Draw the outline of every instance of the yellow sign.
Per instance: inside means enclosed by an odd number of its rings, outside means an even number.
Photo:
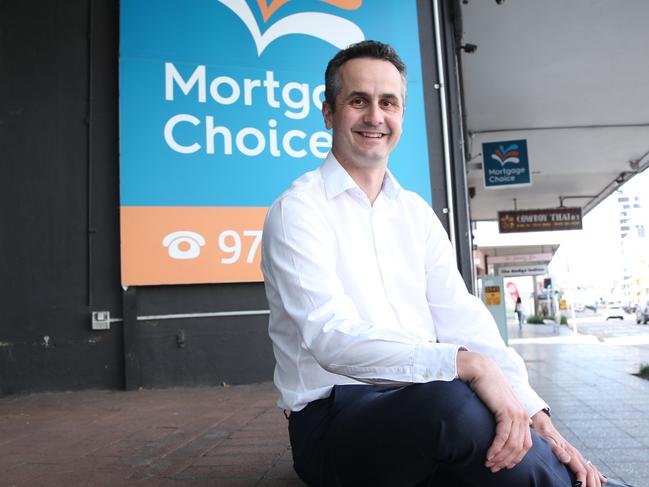
[[[501,303],[500,294],[500,286],[485,286],[486,302],[487,305],[498,305]]]

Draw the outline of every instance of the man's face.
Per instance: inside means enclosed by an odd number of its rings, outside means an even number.
[[[341,88],[335,100],[335,111],[328,103],[323,104],[323,113],[327,129],[333,129],[333,154],[341,164],[364,168],[384,166],[390,153],[396,146],[401,135],[404,112],[404,103],[401,77],[395,66],[387,61],[369,58],[356,58],[348,61],[341,66],[338,71]]]

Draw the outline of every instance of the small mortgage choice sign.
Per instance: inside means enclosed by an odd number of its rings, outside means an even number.
[[[490,189],[494,189],[531,185],[531,175],[527,147],[527,142],[524,138],[520,140],[514,140],[495,142],[482,143],[483,157],[483,167],[485,188]]]
[[[416,0],[371,0],[272,1],[250,0],[121,0],[120,5],[120,194],[122,285],[176,284],[262,281],[259,265],[263,222],[269,205],[300,175],[320,165],[331,147],[331,135],[324,127],[321,112],[324,90],[324,72],[327,62],[340,49],[364,39],[376,39],[393,45],[408,65],[409,87],[403,138],[390,159],[390,168],[403,185],[431,202],[431,194]]]

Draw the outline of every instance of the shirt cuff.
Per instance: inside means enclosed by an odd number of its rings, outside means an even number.
[[[540,411],[549,407],[547,403],[528,385],[523,386],[514,384],[513,389],[516,395],[526,407],[530,418]]]
[[[435,381],[452,381],[458,377],[457,366],[457,355],[458,351],[465,348],[459,345],[445,344],[429,341],[431,342],[420,342],[417,347],[414,358],[413,371],[413,382],[420,383]]]

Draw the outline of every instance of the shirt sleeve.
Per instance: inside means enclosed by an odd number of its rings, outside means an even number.
[[[298,333],[302,343],[324,370],[368,383],[415,383],[436,380],[450,381],[457,377],[456,356],[460,345],[433,343],[411,335],[404,331],[363,320],[351,299],[345,293],[343,284],[336,273],[336,253],[337,243],[323,211],[317,204],[295,194],[277,201],[269,211],[264,227],[262,253],[262,269],[265,277],[271,312],[271,323],[279,317],[281,329],[274,331],[273,341],[276,347],[282,348],[282,334]]]
[[[515,350],[506,346],[500,335],[495,321],[481,300],[469,293],[455,264],[456,260],[445,230],[431,208],[427,238],[426,271],[427,288],[426,292],[428,303],[433,319],[438,340],[443,343],[450,343],[464,346],[469,350],[486,355],[495,361],[509,381],[516,395],[525,405],[530,416],[548,406],[529,385],[527,371],[523,360]]]

